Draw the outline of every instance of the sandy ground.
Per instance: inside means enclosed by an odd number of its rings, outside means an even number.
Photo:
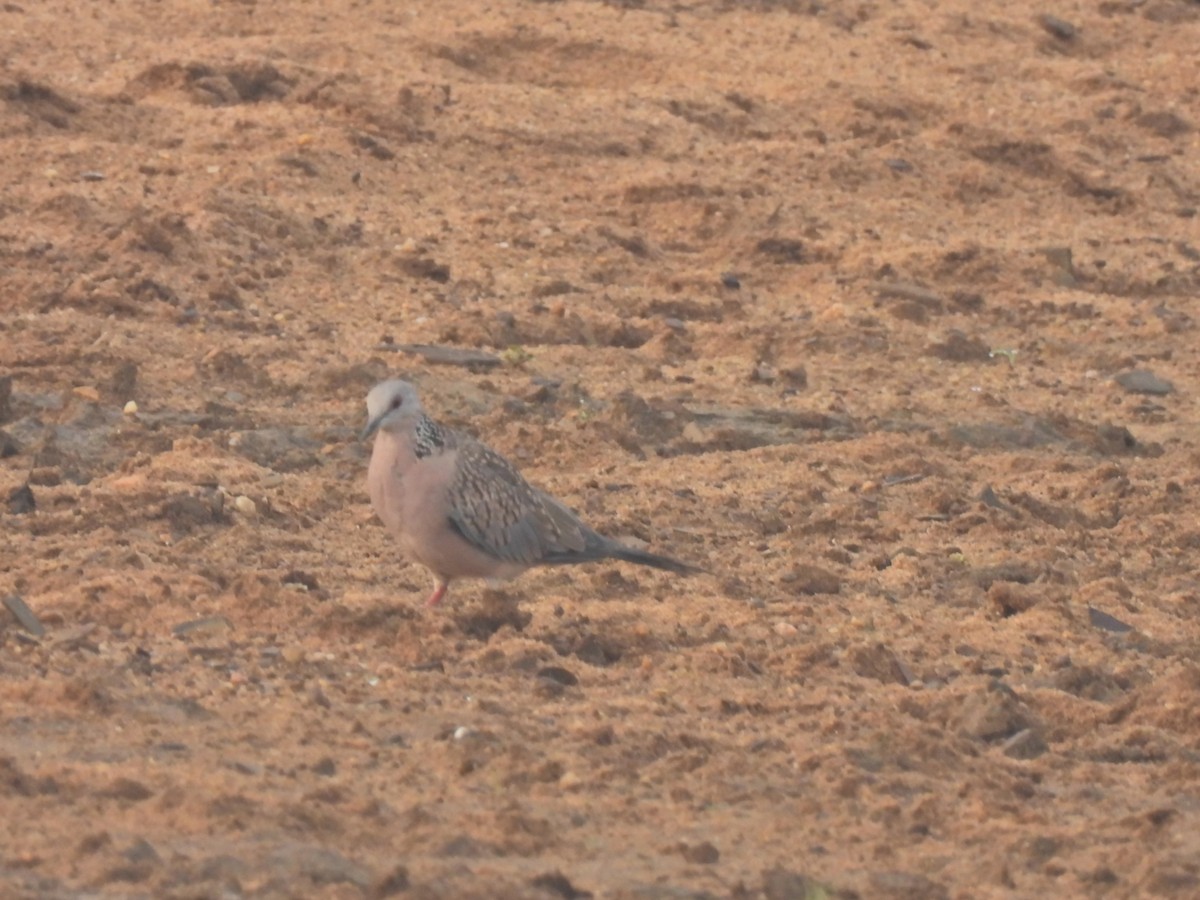
[[[0,595],[26,619],[0,607],[0,889],[2,897],[956,898],[1200,896],[1200,575],[1197,321],[1200,311],[1200,5],[1194,2],[705,2],[18,0],[0,7]],[[479,434],[607,533],[704,565],[712,574],[686,579],[622,565],[530,572],[499,597],[460,583],[443,609],[423,610],[427,575],[401,561],[365,499],[364,393],[389,372],[413,377],[437,417]],[[419,344],[485,353],[465,366],[398,349]]]

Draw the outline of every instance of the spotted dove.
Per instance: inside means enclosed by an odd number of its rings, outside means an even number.
[[[623,545],[594,531],[561,502],[529,484],[509,461],[474,438],[439,424],[424,413],[415,386],[402,380],[387,380],[375,386],[367,396],[368,423],[361,437],[376,436],[368,472],[368,489],[375,512],[397,539],[403,556],[426,567],[434,577],[434,589],[425,605],[435,606],[444,596],[451,581],[460,578],[509,579],[536,565],[576,564],[612,558],[685,575],[701,571],[695,566]]]

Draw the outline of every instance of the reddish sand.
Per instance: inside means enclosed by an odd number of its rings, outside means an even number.
[[[545,2],[20,0],[0,6],[0,368],[0,597],[19,596],[45,631],[0,608],[0,897],[965,898],[1200,896],[1200,562],[1197,320],[1200,316],[1200,4],[1178,0],[1088,3]],[[375,381],[397,371],[416,379],[436,416],[480,435],[605,532],[710,568],[692,579],[621,565],[530,572],[498,597],[458,583],[442,609],[423,610],[427,574],[402,562],[365,500],[362,397]],[[450,366],[393,347],[423,343],[496,354],[498,365]]]

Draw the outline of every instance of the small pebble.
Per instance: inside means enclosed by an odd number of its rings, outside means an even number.
[[[89,386],[78,386],[73,389],[72,393],[79,398],[92,402],[98,402],[100,398],[99,392],[95,387]]]
[[[760,362],[752,369],[749,380],[753,383],[772,384],[776,380],[777,374],[776,369],[768,363]]]
[[[136,401],[130,400],[123,406],[123,413],[128,416],[135,416],[138,412],[138,405]]]
[[[257,514],[257,507],[255,502],[245,495],[238,495],[234,501],[234,508],[240,513],[251,518]]]
[[[1066,42],[1074,40],[1078,33],[1078,29],[1072,23],[1050,14],[1043,14],[1039,19],[1040,24],[1049,34],[1062,41]]]
[[[779,622],[774,626],[774,630],[777,635],[783,637],[787,637],[794,636],[798,631],[796,626],[788,622]]]

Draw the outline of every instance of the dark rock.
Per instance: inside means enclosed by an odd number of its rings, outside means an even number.
[[[26,484],[12,490],[8,496],[7,505],[9,513],[16,515],[22,515],[33,511],[36,507],[34,495],[30,486]]]
[[[0,376],[0,423],[8,421],[11,417],[11,401],[13,377],[9,375]]]
[[[981,492],[978,497],[979,500],[989,507],[1002,510],[1010,510],[1011,508],[999,498],[992,487],[988,484]]]
[[[1112,886],[1119,882],[1119,876],[1110,868],[1106,866],[1101,866],[1088,872],[1081,873],[1080,877],[1083,882],[1093,884],[1103,888]]]
[[[621,657],[622,653],[618,646],[604,642],[594,634],[588,634],[582,638],[573,649],[574,655],[583,662],[598,667],[607,667],[618,661]]]
[[[576,686],[579,682],[578,678],[575,674],[564,668],[557,666],[548,666],[542,668],[536,673],[538,678],[545,678],[567,687]]]
[[[1137,116],[1134,120],[1135,124],[1165,139],[1173,139],[1189,133],[1195,130],[1193,124],[1170,111],[1151,111]]]
[[[52,796],[60,792],[60,785],[51,776],[36,777],[26,774],[11,757],[0,756],[0,795],[14,795],[22,797]]]
[[[709,865],[717,863],[720,857],[719,850],[710,842],[706,841],[696,845],[683,844],[680,848],[681,854],[686,861],[694,864]]]
[[[1173,392],[1174,388],[1170,382],[1160,378],[1148,370],[1132,370],[1115,376],[1114,381],[1128,391],[1135,393],[1163,396]]]
[[[11,595],[4,598],[3,604],[25,630],[36,637],[42,637],[45,633],[45,628],[24,601],[18,595]]]
[[[155,848],[145,838],[140,838],[128,848],[121,853],[130,863],[139,864],[158,865],[163,861]]]
[[[1078,29],[1072,24],[1049,13],[1040,15],[1038,20],[1043,29],[1059,40],[1065,42],[1073,41],[1078,36]]]
[[[133,802],[141,802],[153,796],[153,791],[141,782],[120,776],[112,782],[108,787],[98,792],[99,796]]]
[[[558,871],[537,876],[531,880],[530,884],[536,888],[567,900],[588,900],[594,896],[591,892],[576,888],[569,879]]]
[[[570,282],[563,279],[556,279],[547,283],[535,286],[530,292],[532,297],[536,299],[544,299],[550,297],[563,295],[580,292],[579,288]]]
[[[1134,454],[1157,455],[1158,451],[1151,447],[1142,446],[1130,431],[1122,426],[1106,425],[1098,427],[1095,433],[1093,449],[1100,453],[1107,455],[1123,455]]]
[[[115,401],[121,404],[133,399],[135,394],[139,368],[135,362],[127,361],[118,366],[111,377],[109,385],[109,392]]]
[[[1051,246],[1042,248],[1041,252],[1052,268],[1052,277],[1055,283],[1064,287],[1073,287],[1078,283],[1079,275],[1074,265],[1072,248],[1068,246]]]
[[[1062,843],[1059,839],[1043,835],[1025,839],[1019,842],[1018,848],[1025,857],[1031,868],[1040,867],[1059,853]]]
[[[379,879],[372,885],[369,894],[370,900],[383,900],[405,892],[410,888],[410,881],[407,867],[403,865],[397,865],[390,872]]]
[[[394,159],[396,154],[380,137],[363,132],[353,131],[351,135],[351,141],[357,146],[365,150],[374,158],[383,161],[388,161]]]
[[[401,270],[406,275],[416,278],[427,278],[431,281],[443,284],[450,281],[450,266],[427,257],[404,257],[396,262],[396,268]]]
[[[1088,610],[1089,621],[1092,626],[1108,631],[1116,633],[1126,633],[1133,630],[1132,626],[1108,614],[1089,605]]]

